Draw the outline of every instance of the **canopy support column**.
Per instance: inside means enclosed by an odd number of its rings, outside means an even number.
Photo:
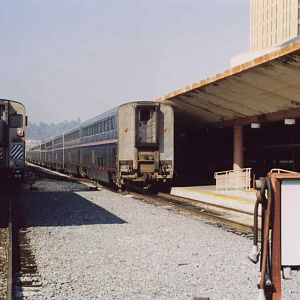
[[[243,127],[241,126],[234,126],[234,142],[233,165],[233,169],[235,170],[242,169],[244,166],[244,160],[243,145],[244,147],[243,140]]]

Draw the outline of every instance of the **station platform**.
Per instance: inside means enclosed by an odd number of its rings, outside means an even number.
[[[237,190],[217,191],[215,185],[209,186],[197,186],[177,187],[173,187],[170,194],[177,196],[191,199],[196,200],[210,204],[213,204],[239,210],[250,213],[253,213],[256,199],[256,190]]]

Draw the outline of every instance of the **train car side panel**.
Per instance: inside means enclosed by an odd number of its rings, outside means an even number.
[[[120,105],[118,112],[118,150],[117,165],[119,177],[123,174],[130,174],[132,170],[136,170],[138,168],[137,163],[137,153],[136,148],[132,146],[135,142],[135,122],[133,117],[135,112],[133,105]]]
[[[170,179],[173,177],[174,165],[174,112],[172,106],[168,105],[160,104],[160,122],[159,131],[160,145],[159,149],[160,159],[160,168],[163,173],[165,173],[166,178]]]

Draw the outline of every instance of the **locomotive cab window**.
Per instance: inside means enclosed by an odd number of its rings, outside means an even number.
[[[158,115],[158,107],[137,107],[136,110],[136,145],[141,147],[146,146],[146,147],[153,146],[157,146],[157,137]]]
[[[20,114],[12,114],[14,115],[10,115],[9,120],[9,126],[12,128],[19,128],[23,126],[23,116]]]

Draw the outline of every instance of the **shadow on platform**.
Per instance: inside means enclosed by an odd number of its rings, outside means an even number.
[[[123,224],[127,222],[108,211],[100,206],[95,204],[75,193],[71,192],[26,192],[21,197],[21,203],[20,207],[22,210],[23,219],[21,222],[23,226],[30,227],[55,226],[74,226],[100,224]]]

